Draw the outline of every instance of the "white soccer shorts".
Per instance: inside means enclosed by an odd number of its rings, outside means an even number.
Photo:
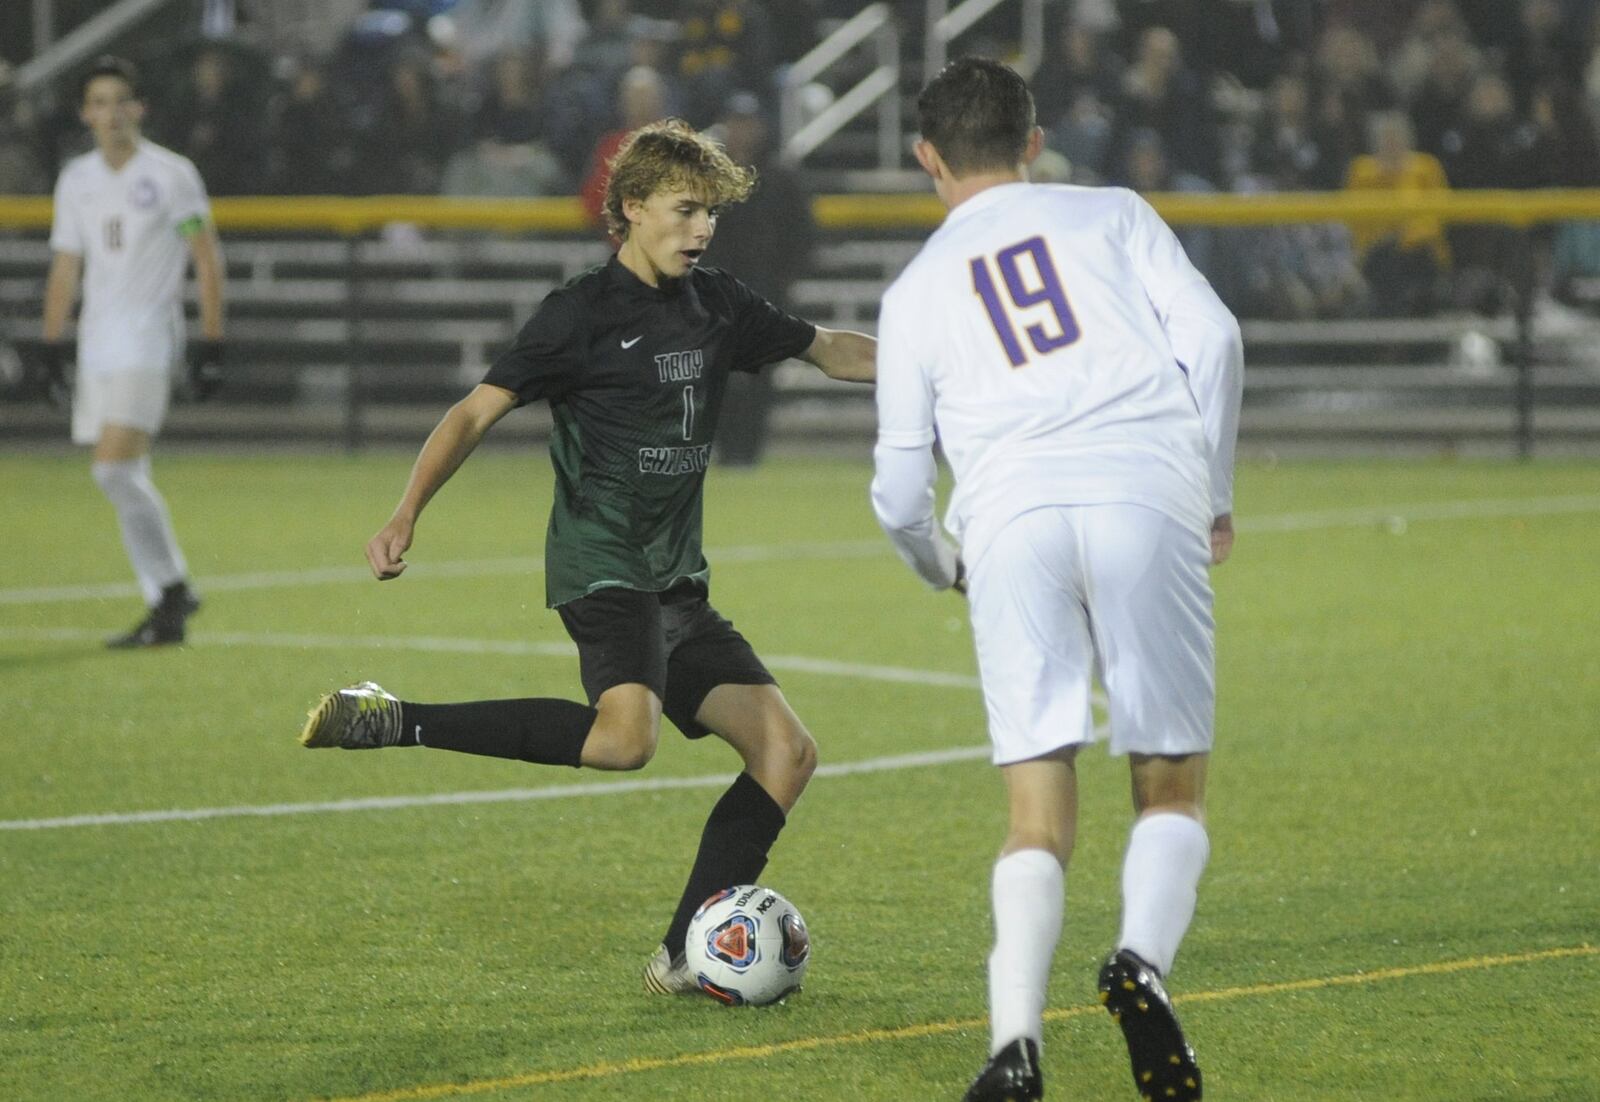
[[[164,370],[149,370],[106,372],[90,372],[79,370],[72,405],[72,439],[75,444],[90,445],[97,443],[106,425],[118,425],[141,430],[154,436],[162,425],[170,402],[172,379],[171,373]]]
[[[1109,700],[1111,753],[1181,755],[1210,751],[1214,727],[1214,627],[1207,538],[1155,509],[1129,504],[1036,508],[1007,523],[971,568],[968,597],[996,765],[1029,760],[1068,745],[1091,742],[1095,735],[1089,697],[1096,672]]]

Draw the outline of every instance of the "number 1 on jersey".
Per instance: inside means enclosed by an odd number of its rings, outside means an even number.
[[[1028,325],[1024,330],[1036,352],[1042,355],[1076,342],[1081,332],[1043,237],[1036,236],[999,251],[995,257],[1011,305],[1021,311],[1047,302],[1054,311],[1059,332],[1050,332],[1044,324]],[[1007,357],[1014,368],[1024,367],[1028,359],[989,268],[988,258],[978,257],[969,261],[975,290],[982,300]],[[1024,253],[1029,256],[1040,283],[1038,288],[1030,288],[1017,261]]]
[[[689,441],[693,440],[693,432],[695,415],[694,400],[694,387],[690,385],[683,388],[683,423],[682,428],[684,441]]]

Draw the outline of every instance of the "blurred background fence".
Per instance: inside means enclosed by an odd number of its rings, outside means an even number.
[[[374,442],[416,442],[446,406],[472,387],[547,291],[609,255],[574,199],[507,201],[398,197],[284,199],[235,197],[215,202],[227,260],[230,352],[227,389],[215,403],[177,407],[165,431],[167,439],[251,443],[288,442],[355,449]],[[1600,218],[1600,191],[1450,193],[1406,199],[1376,195],[1150,196],[1198,256],[1265,265],[1282,237],[1423,220],[1496,229],[1508,279],[1508,307],[1491,315],[1471,309],[1433,311],[1429,316],[1244,320],[1248,369],[1242,433],[1246,445],[1278,451],[1453,451],[1521,454],[1600,450],[1600,319],[1543,293],[1536,258],[1559,227]],[[821,324],[873,331],[880,295],[943,213],[928,195],[837,195],[811,201],[818,238],[786,290],[791,309]],[[793,361],[777,367],[768,411],[772,439],[787,446],[865,444],[874,429],[870,390],[833,382]],[[0,345],[23,351],[36,338],[48,249],[49,200],[0,198]],[[1,356],[0,417],[7,442],[62,440],[67,419],[25,391],[16,353]],[[512,421],[502,437],[539,438],[548,430],[547,412],[537,407]]]
[[[597,212],[607,157],[626,130],[672,113],[714,133],[762,178],[754,198],[724,215],[709,256],[773,300],[822,324],[874,329],[878,298],[942,214],[910,156],[917,90],[947,57],[1002,57],[1030,78],[1047,144],[1034,178],[1050,182],[1131,187],[1152,200],[1244,326],[1248,360],[1244,445],[1277,451],[1600,452],[1600,191],[1600,93],[1600,0],[689,0],[8,0],[0,5],[0,445],[64,440],[65,417],[28,395],[21,356],[38,332],[52,181],[66,159],[88,147],[77,113],[77,78],[93,55],[112,50],[140,64],[148,136],[192,158],[212,192],[228,265],[230,381],[219,403],[175,409],[168,439],[361,446],[418,439],[448,402],[472,385],[548,289],[608,255]],[[860,446],[873,431],[870,397],[791,362],[739,393],[724,429],[768,422],[778,444]],[[546,414],[529,410],[495,438],[540,436]],[[760,453],[759,431],[739,446],[744,459]]]

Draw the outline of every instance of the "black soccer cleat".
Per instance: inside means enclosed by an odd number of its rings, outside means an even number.
[[[973,1082],[964,1096],[963,1102],[1036,1102],[1043,1097],[1042,1075],[1039,1064],[1037,1043],[1027,1038],[1020,1038],[1009,1043],[992,1056]]]
[[[177,582],[165,588],[159,601],[141,622],[128,632],[108,639],[105,646],[114,649],[130,649],[183,643],[185,636],[187,618],[200,608],[200,599],[185,582]]]
[[[1202,1096],[1202,1078],[1194,1053],[1187,1043],[1157,970],[1132,951],[1117,950],[1103,965],[1098,978],[1099,999],[1122,1030],[1128,1049],[1135,1086],[1142,1099],[1152,1102],[1198,1102]]]

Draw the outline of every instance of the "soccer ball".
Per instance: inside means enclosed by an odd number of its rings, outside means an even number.
[[[779,893],[757,885],[742,885],[721,890],[705,901],[692,917],[686,937],[686,964],[704,992],[725,1004],[758,1006],[773,1003],[800,987],[810,959],[810,941],[805,922],[794,906]]]

